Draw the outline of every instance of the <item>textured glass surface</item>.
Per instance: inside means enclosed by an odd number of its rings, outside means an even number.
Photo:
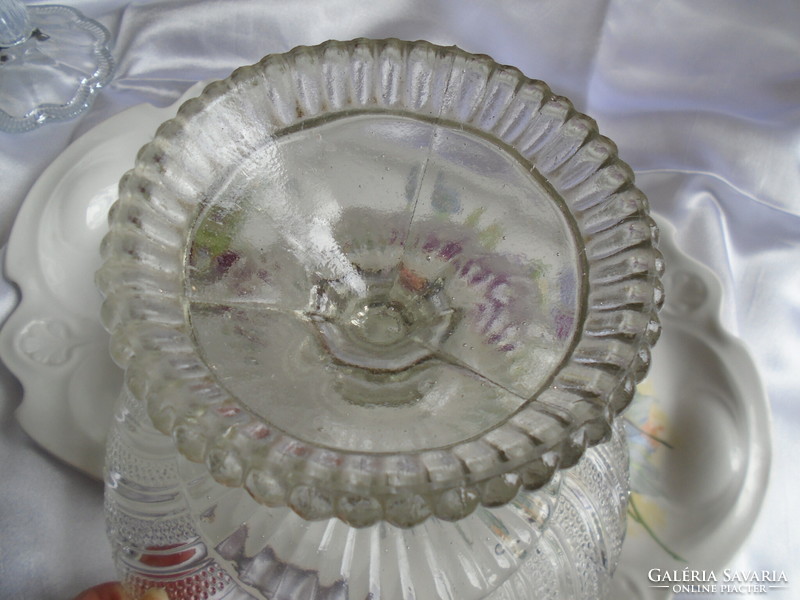
[[[11,132],[24,132],[38,127],[47,122],[71,119],[86,110],[91,105],[98,90],[109,82],[113,73],[113,60],[110,50],[110,34],[102,25],[86,17],[72,7],[56,5],[29,6],[23,23],[22,15],[10,12],[25,6],[18,4],[8,7],[8,22],[1,21],[0,34],[10,37],[24,27],[24,34],[13,43],[4,44],[0,42],[0,130]]]
[[[506,504],[521,488],[543,487],[558,469],[575,465],[586,447],[609,438],[613,417],[626,406],[650,362],[649,347],[658,337],[662,263],[646,201],[612,143],[598,134],[594,123],[542,84],[486,58],[421,42],[355,40],[293,50],[239,70],[184,105],[139,154],[136,168],[124,177],[103,248],[105,263],[96,280],[106,296],[102,319],[112,335],[112,354],[126,369],[126,380],[159,431],[171,434],[182,455],[204,465],[217,482],[245,490],[262,505],[288,506],[307,520],[339,519],[362,528],[381,520],[408,528],[432,516],[457,521],[478,507]]]
[[[215,482],[205,468],[178,456],[168,438],[152,428],[141,404],[125,392],[108,444],[106,510],[115,559],[121,580],[134,599],[151,587],[165,587],[172,600],[240,600],[252,598],[279,600],[445,599],[460,600],[598,600],[605,596],[620,553],[626,519],[628,479],[628,458],[623,426],[618,420],[610,441],[590,449],[574,467],[564,471],[537,492],[521,492],[503,507],[479,509],[455,523],[433,518],[411,528],[399,528],[384,522],[361,528],[350,527],[338,519],[306,521],[287,508],[268,508],[256,502],[242,488],[231,488]]]
[[[583,265],[565,206],[527,165],[486,140],[459,128],[387,114],[360,114],[314,123],[282,135],[235,167],[220,190],[205,203],[192,236],[186,273],[188,309],[198,350],[221,384],[255,414],[303,441],[342,450],[387,453],[448,446],[478,436],[508,418],[544,386],[571,346],[576,330]]]

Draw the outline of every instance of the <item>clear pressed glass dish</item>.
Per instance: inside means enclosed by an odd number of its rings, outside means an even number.
[[[564,497],[561,472],[579,462],[586,448],[610,439],[616,415],[626,406],[649,364],[649,349],[658,336],[662,262],[647,204],[612,142],[598,134],[595,123],[541,83],[483,57],[422,42],[359,40],[299,48],[238,70],[185,104],[138,155],[136,167],[123,178],[103,248],[105,262],[96,279],[106,298],[102,319],[112,335],[112,356],[126,371],[127,399],[119,421],[174,448],[175,482],[197,533],[225,576],[255,595],[270,598],[410,598],[407,582],[440,555],[435,550],[412,552],[407,536],[428,540],[471,531],[466,523],[498,519],[491,531],[507,531],[510,526],[491,512]],[[127,469],[130,453],[118,450],[109,454],[110,522],[133,518],[125,490],[142,468]],[[600,460],[621,486],[580,484],[589,506],[611,494],[624,509],[625,461],[604,446],[582,462]],[[267,556],[317,578],[290,576],[292,593],[256,586],[245,574]],[[314,567],[293,539],[320,526],[316,552],[340,537],[355,544],[363,531],[377,532],[359,550],[324,552],[329,562]],[[482,570],[464,568],[472,595],[433,583],[432,597],[485,598],[519,569],[509,565],[502,576],[470,578]],[[134,543],[113,526],[121,556],[141,558],[178,542]],[[609,575],[621,540],[621,525],[617,542],[595,539],[605,549],[589,569]],[[562,523],[552,534],[565,540],[585,534]],[[472,541],[468,562],[480,565],[483,546]],[[229,522],[234,513],[241,528],[217,532],[213,523]],[[387,573],[396,574],[376,589],[370,587]],[[520,557],[544,548],[531,542]],[[379,550],[388,535],[396,550]],[[145,520],[133,530],[161,527]],[[146,455],[158,442],[139,447]]]
[[[54,5],[27,6],[20,0],[0,0],[0,131],[20,133],[40,127],[46,123],[71,119],[86,111],[92,104],[99,90],[109,83],[113,75],[114,63],[111,51],[111,37],[105,27],[70,6]]]

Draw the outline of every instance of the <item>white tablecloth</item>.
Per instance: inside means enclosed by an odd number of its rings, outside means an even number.
[[[314,1],[260,0],[76,0],[71,4],[106,25],[115,39],[116,76],[89,112],[79,119],[19,135],[0,134],[0,244],[5,244],[16,213],[33,182],[72,140],[123,109],[143,102],[167,106],[198,80],[223,77],[236,67],[300,44],[366,36],[429,40],[487,54],[549,84],[598,121],[602,132],[618,144],[621,157],[632,165],[655,210],[670,219],[678,229],[677,240],[687,252],[713,269],[724,285],[722,324],[747,344],[761,372],[774,414],[774,466],[765,505],[750,537],[735,560],[734,568],[785,571],[790,590],[771,593],[776,598],[800,597],[800,526],[797,469],[800,441],[800,205],[800,4],[795,0],[597,0],[318,0]],[[114,576],[104,532],[101,485],[42,452],[20,428],[12,416],[22,397],[19,385],[4,367],[0,367],[0,599],[67,600],[84,588]],[[0,309],[6,316],[16,300],[13,288],[2,286]]]

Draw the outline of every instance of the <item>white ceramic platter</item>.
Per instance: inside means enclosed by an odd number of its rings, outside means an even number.
[[[768,470],[770,441],[768,406],[753,363],[742,345],[723,330],[718,320],[721,287],[711,272],[682,253],[675,244],[671,225],[659,218],[668,270],[665,282],[667,300],[662,316],[664,333],[655,350],[652,370],[627,416],[631,423],[633,503],[652,533],[632,518],[612,597],[616,600],[660,600],[669,596],[669,589],[660,588],[646,578],[649,569],[719,568],[729,560],[745,538],[763,499]],[[0,332],[0,357],[24,385],[24,397],[16,415],[26,432],[52,454],[94,477],[101,477],[105,437],[123,377],[107,353],[108,338],[99,322],[100,298],[92,280],[100,261],[97,249],[107,227],[106,212],[115,198],[119,177],[132,166],[137,150],[151,138],[157,126],[175,114],[177,104],[170,107],[137,106],[115,116],[77,140],[49,166],[31,190],[18,215],[7,247],[5,273],[20,289],[21,301]],[[188,91],[185,98],[199,94],[202,84]],[[672,557],[662,545],[685,561]]]
[[[749,533],[763,502],[769,472],[771,445],[769,406],[754,363],[742,343],[725,331],[719,320],[722,286],[710,270],[681,252],[674,240],[674,228],[664,218],[657,218],[662,233],[659,247],[668,265],[665,278],[666,302],[660,315],[664,331],[653,353],[653,366],[627,413],[631,466],[631,496],[627,536],[615,582],[617,589],[610,597],[643,600],[663,600],[672,596],[673,584],[649,580],[648,573],[653,569],[672,572],[687,569],[707,572],[724,567],[733,557]]]
[[[16,415],[24,430],[45,449],[78,469],[98,478],[102,475],[105,438],[123,376],[108,354],[108,337],[99,320],[101,298],[94,284],[94,273],[100,265],[99,244],[107,229],[107,210],[116,198],[120,175],[133,167],[137,150],[151,139],[158,125],[173,116],[182,100],[200,94],[202,83],[192,87],[179,102],[164,109],[142,104],[127,110],[102,123],[71,144],[42,174],[30,191],[17,216],[6,248],[5,276],[18,285],[22,301],[0,330],[0,357],[21,382],[25,395]]]

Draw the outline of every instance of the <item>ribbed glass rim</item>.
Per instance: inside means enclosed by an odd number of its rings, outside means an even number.
[[[102,319],[112,336],[112,356],[126,371],[126,385],[147,408],[155,427],[174,438],[179,451],[191,461],[205,462],[217,482],[246,488],[256,500],[271,506],[288,505],[306,519],[338,518],[359,527],[384,519],[398,526],[411,526],[432,515],[452,521],[468,514],[480,503],[490,506],[509,502],[521,487],[534,490],[549,481],[555,471],[575,464],[587,447],[609,439],[613,419],[627,406],[650,364],[650,349],[661,333],[657,313],[663,302],[663,258],[656,248],[658,233],[644,194],[635,187],[632,170],[618,158],[615,144],[598,133],[596,123],[542,83],[484,56],[420,41],[358,39],[346,42],[332,41],[267,56],[256,64],[238,69],[229,78],[208,85],[199,97],[187,101],[139,153],[135,168],[122,178],[119,199],[110,212],[110,231],[102,245],[103,263],[96,280],[105,297]],[[566,202],[584,247],[587,295],[581,331],[568,357],[547,387],[504,422],[476,437],[444,448],[387,454],[339,451],[300,440],[253,414],[217,382],[195,349],[181,281],[186,240],[200,200],[233,157],[208,152],[237,125],[229,108],[247,100],[248,88],[263,87],[269,126],[280,130],[327,113],[358,110],[391,111],[464,124],[520,154]],[[325,82],[332,77],[351,77],[357,69],[373,87],[339,94]],[[423,86],[400,93],[402,76],[410,68],[427,70]],[[242,158],[252,138],[270,134],[239,121]],[[444,76],[451,99],[444,110],[434,84]],[[180,164],[176,156],[191,156],[191,164]],[[481,110],[491,102],[492,112]]]

